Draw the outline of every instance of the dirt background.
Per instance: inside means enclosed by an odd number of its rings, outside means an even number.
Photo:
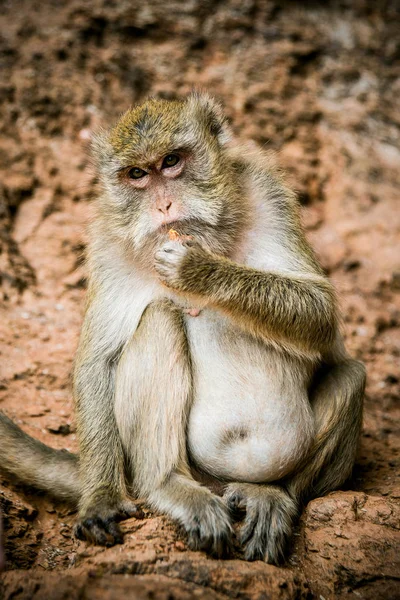
[[[144,520],[125,521],[126,544],[109,549],[90,547],[72,537],[73,512],[31,491],[19,489],[0,478],[0,503],[5,515],[6,571],[0,579],[0,597],[6,599],[224,599],[400,599],[399,481],[400,233],[400,109],[400,3],[395,1],[285,2],[258,0],[200,1],[14,0],[0,3],[0,112],[0,266],[1,286],[0,347],[1,358],[0,407],[30,433],[56,448],[77,449],[70,388],[70,372],[82,316],[86,282],[83,261],[86,225],[97,190],[87,151],[91,133],[100,123],[111,124],[127,107],[153,93],[171,99],[200,85],[223,100],[236,134],[276,150],[300,196],[308,236],[338,289],[343,310],[345,335],[350,352],[367,364],[368,376],[363,433],[355,473],[345,489],[311,502],[304,511],[287,565],[283,568],[239,560],[217,561],[187,550],[184,539],[168,519],[146,512]]]

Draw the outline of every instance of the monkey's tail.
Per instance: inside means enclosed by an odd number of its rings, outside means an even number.
[[[25,433],[10,419],[0,412],[0,470],[11,475],[22,483],[30,485],[47,492],[55,498],[77,505],[80,495],[78,468],[78,456],[63,450],[56,450],[49,447]]]
[[[297,495],[310,498],[323,495],[339,487],[351,474],[356,454],[362,424],[363,402],[366,374],[364,365],[356,360],[346,359],[335,365],[323,369],[311,394],[311,400],[316,423],[317,433],[311,452],[307,457],[305,463],[298,473],[289,484],[289,488]]]

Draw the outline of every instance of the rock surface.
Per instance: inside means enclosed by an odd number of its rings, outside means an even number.
[[[70,387],[70,372],[82,315],[86,281],[82,258],[86,240],[84,230],[97,192],[87,150],[92,131],[101,124],[111,124],[121,112],[150,93],[169,98],[188,92],[193,86],[207,88],[224,102],[236,134],[279,152],[279,159],[299,193],[307,234],[338,289],[344,316],[344,328],[349,351],[367,364],[368,376],[363,435],[354,474],[344,490],[310,502],[303,513],[286,567],[279,568],[240,560],[218,561],[188,550],[179,531],[166,519],[146,511],[144,520],[129,519],[123,526],[127,533],[125,545],[107,549],[90,547],[72,537],[73,512],[41,495],[0,480],[0,505],[4,512],[6,571],[0,578],[0,598],[34,600],[131,598],[146,599],[226,598],[259,599],[399,599],[399,475],[400,239],[400,167],[398,98],[400,93],[400,4],[396,1],[369,3],[362,0],[302,3],[267,0],[110,2],[103,0],[56,2],[49,0],[16,0],[2,3],[0,19],[1,108],[0,171],[0,266],[1,288],[0,327],[0,407],[31,434],[54,447],[77,450]]]

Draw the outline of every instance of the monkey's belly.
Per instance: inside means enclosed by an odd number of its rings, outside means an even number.
[[[265,482],[277,480],[292,472],[309,450],[314,434],[314,418],[308,399],[307,388],[310,377],[310,369],[299,359],[285,356],[276,350],[256,341],[232,326],[228,320],[207,310],[195,318],[187,317],[187,329],[194,370],[194,399],[188,421],[188,446],[191,459],[203,470],[221,479],[251,482]]]

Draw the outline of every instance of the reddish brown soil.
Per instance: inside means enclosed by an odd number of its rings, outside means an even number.
[[[95,195],[95,180],[90,170],[87,149],[90,132],[101,123],[111,123],[127,107],[150,93],[170,97],[183,94],[200,85],[222,98],[237,134],[277,150],[301,198],[308,235],[340,293],[348,349],[367,364],[368,376],[363,435],[354,475],[344,490],[313,501],[304,511],[286,568],[239,560],[218,561],[188,550],[181,535],[168,519],[147,512],[144,519],[125,521],[126,544],[109,549],[88,546],[72,537],[73,513],[38,494],[0,481],[0,503],[5,515],[6,571],[0,579],[1,599],[227,598],[260,599],[399,598],[399,443],[400,269],[400,156],[399,143],[400,113],[400,11],[398,1],[285,2],[261,0],[200,1],[87,1],[15,0],[2,3],[0,51],[1,70],[0,211],[0,269],[2,282],[0,407],[28,432],[55,447],[77,450],[70,390],[70,372],[82,316],[85,291],[84,230]]]

